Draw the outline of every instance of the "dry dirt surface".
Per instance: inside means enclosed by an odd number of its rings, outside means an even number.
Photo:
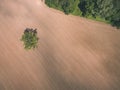
[[[0,90],[120,90],[120,31],[113,27],[104,23],[99,22],[86,19],[70,15],[65,15],[61,12],[47,7],[44,3],[39,0],[0,0]],[[27,28],[37,28],[38,30],[39,41],[38,48],[34,50],[25,51],[23,44],[20,40],[21,36],[22,36],[23,32]]]

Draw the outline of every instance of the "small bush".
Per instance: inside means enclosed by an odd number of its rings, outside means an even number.
[[[25,28],[24,34],[22,36],[21,41],[23,41],[24,45],[25,50],[26,49],[30,49],[35,48],[37,47],[38,39],[37,34],[37,30],[35,28],[35,30],[27,28],[26,30]]]

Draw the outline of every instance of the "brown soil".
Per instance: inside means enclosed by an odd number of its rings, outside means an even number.
[[[0,42],[0,90],[119,90],[120,88],[120,31],[113,27],[107,24],[78,17],[70,15],[65,15],[61,12],[47,7],[44,3],[39,0],[1,0],[0,7]],[[39,41],[38,48],[34,50],[27,51],[23,48],[23,44],[20,40],[21,36],[25,28],[37,28],[38,30]]]

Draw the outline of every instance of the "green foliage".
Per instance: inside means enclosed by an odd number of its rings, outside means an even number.
[[[45,3],[50,7],[52,7],[58,9],[62,11],[66,14],[72,14],[81,16],[89,18],[100,21],[106,22],[112,24],[112,25],[118,27],[116,28],[120,28],[120,0],[45,0]]]
[[[24,45],[25,50],[26,49],[30,49],[35,48],[37,47],[38,39],[37,35],[37,31],[32,29],[27,29],[23,32],[25,33],[22,35],[21,41],[23,41]]]
[[[116,28],[120,28],[120,8],[119,4],[120,6],[120,1],[118,0],[80,0],[79,7],[82,12],[82,16],[90,18],[88,17],[90,17],[97,20],[105,22],[112,24],[112,25],[118,27]]]
[[[45,3],[50,7],[52,7],[58,9],[62,11],[66,14],[73,13],[76,8],[77,7],[78,7],[79,0],[45,0]]]

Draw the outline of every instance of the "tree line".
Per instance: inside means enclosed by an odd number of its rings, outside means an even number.
[[[84,17],[93,19],[106,22],[111,24],[112,25],[118,27],[116,28],[120,28],[120,0],[45,0],[45,3],[50,7],[52,7],[62,11],[66,14],[72,14]]]

